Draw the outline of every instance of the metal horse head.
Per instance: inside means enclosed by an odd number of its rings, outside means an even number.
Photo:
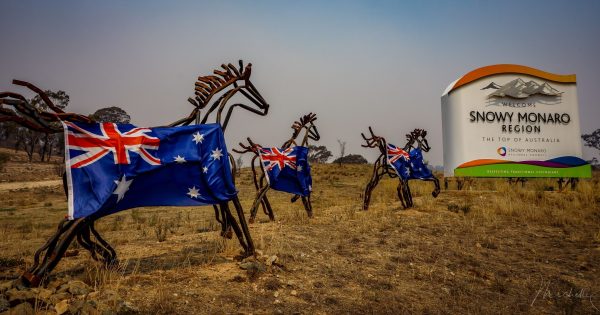
[[[243,61],[240,59],[238,69],[230,63],[226,65],[222,64],[220,70],[214,70],[214,75],[200,76],[195,84],[195,97],[187,99],[194,107],[190,115],[171,124],[171,126],[184,125],[188,125],[193,122],[205,124],[211,114],[216,110],[216,117],[215,122],[222,125],[223,130],[225,131],[234,108],[239,107],[259,115],[264,116],[268,113],[269,105],[254,86],[250,80],[252,63],[250,63],[244,67]],[[224,118],[222,116],[229,100],[239,92],[248,100],[253,104],[248,105],[240,103],[232,104],[228,109]],[[214,97],[222,92],[222,94],[208,107],[207,107]],[[203,116],[200,114],[202,109],[207,109]]]
[[[427,138],[426,140],[427,131],[423,129],[415,129],[415,130],[411,132],[412,137],[417,143],[419,148],[424,152],[428,152],[431,148],[428,143]]]
[[[387,150],[386,145],[387,147],[385,138],[375,135],[372,129],[373,128],[369,126],[369,131],[371,135],[371,137],[366,137],[364,133],[361,133],[361,135],[366,142],[366,144],[361,145],[362,147],[375,148],[375,147],[379,148],[382,154],[386,154]]]
[[[282,148],[287,148],[293,144],[296,144],[295,140],[303,130],[305,130],[305,134],[302,141],[300,145],[303,146],[308,146],[308,139],[316,141],[320,140],[320,135],[316,126],[313,122],[317,120],[316,114],[312,113],[307,114],[309,115],[305,115],[300,118],[300,121],[295,121],[292,125],[293,132],[292,136],[289,140],[285,142]]]

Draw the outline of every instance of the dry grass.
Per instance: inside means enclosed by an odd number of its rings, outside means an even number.
[[[109,271],[98,265],[81,248],[79,256],[64,258],[53,275],[71,274],[96,288],[113,290],[140,308],[141,312],[171,314],[176,313],[433,313],[593,313],[600,304],[600,178],[582,181],[576,190],[561,193],[548,190],[555,184],[549,180],[529,181],[524,189],[510,186],[503,180],[478,180],[467,191],[444,191],[436,200],[431,197],[432,184],[423,182],[410,183],[416,200],[414,209],[402,210],[396,196],[396,180],[384,179],[374,191],[370,211],[361,211],[362,192],[371,172],[370,166],[315,165],[313,169],[314,182],[313,205],[315,218],[308,219],[301,203],[290,204],[290,194],[269,191],[277,220],[270,223],[261,211],[251,229],[256,246],[265,257],[277,256],[277,261],[264,272],[254,273],[241,269],[234,258],[240,250],[236,240],[222,240],[211,208],[177,208],[155,207],[129,210],[101,219],[97,227],[116,249],[121,260],[120,265]],[[64,215],[66,205],[61,186],[0,192],[0,274],[16,274],[31,262],[33,253],[55,229],[55,225]],[[251,206],[254,194],[249,173],[246,169],[236,181],[245,210]]]

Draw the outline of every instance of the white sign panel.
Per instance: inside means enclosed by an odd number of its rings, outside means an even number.
[[[500,177],[591,177],[591,166],[582,159],[581,138],[575,75],[558,75],[519,65],[494,65],[475,70],[458,79],[447,88],[442,97],[442,109],[444,152],[444,176]]]

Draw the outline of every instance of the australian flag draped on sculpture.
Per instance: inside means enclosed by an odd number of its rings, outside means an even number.
[[[423,157],[422,150],[418,148],[413,148],[408,152],[392,144],[387,143],[387,160],[389,164],[403,180],[414,179],[426,179],[433,178],[433,175],[431,171],[425,164]]]
[[[260,158],[264,168],[267,179],[271,188],[277,190],[291,193],[303,196],[309,196],[312,189],[312,178],[310,172],[310,167],[308,163],[308,148],[301,146],[295,146],[290,148],[284,149],[274,147],[270,148],[260,148]]]
[[[174,127],[139,128],[130,124],[99,123],[93,124],[66,122],[63,124],[65,131],[66,161],[70,219],[86,217],[91,215],[99,217],[130,208],[145,206],[194,206],[214,204],[232,199],[237,194],[230,169],[228,155],[222,130],[220,124],[210,124]]]

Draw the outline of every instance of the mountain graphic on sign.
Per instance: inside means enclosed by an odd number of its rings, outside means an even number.
[[[492,82],[486,86],[482,88],[481,89],[481,90],[490,89],[500,89],[498,88],[502,87],[494,82]]]
[[[507,97],[519,99],[523,99],[534,95],[557,96],[563,93],[548,84],[547,82],[540,84],[532,80],[525,83],[520,77],[501,86],[495,91],[488,96],[488,98],[499,97]],[[498,85],[493,82],[482,89],[492,88],[496,88],[491,84]]]

